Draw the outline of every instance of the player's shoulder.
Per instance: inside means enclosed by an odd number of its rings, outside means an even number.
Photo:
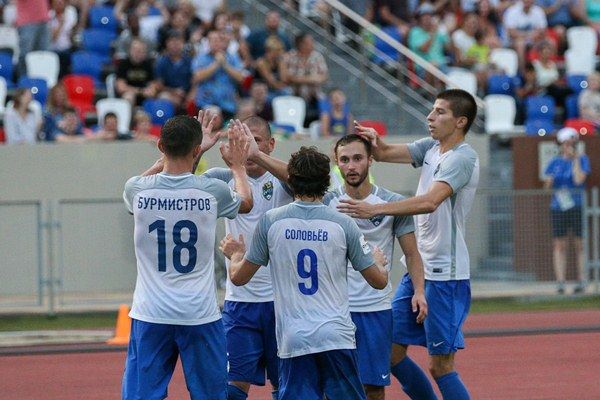
[[[380,186],[375,186],[374,184],[374,191],[373,191],[375,196],[386,202],[390,202],[397,201],[405,199],[405,196],[402,195]]]
[[[150,175],[146,176],[134,176],[128,179],[125,185],[125,191],[128,192],[134,191],[138,192],[142,190],[152,188],[157,185],[157,175]]]
[[[477,153],[468,143],[464,142],[455,148],[448,156],[448,160],[459,163],[462,165],[474,165],[478,163],[479,158]]]
[[[233,179],[233,175],[230,169],[226,168],[219,167],[215,167],[208,170],[201,175],[199,176],[205,176],[203,177],[217,179],[222,181],[227,182],[231,181]]]

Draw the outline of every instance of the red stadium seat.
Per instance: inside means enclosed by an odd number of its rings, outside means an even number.
[[[5,138],[5,134],[4,129],[0,128],[0,143],[4,143],[6,139]]]
[[[387,134],[387,128],[384,122],[376,120],[361,120],[363,121],[358,121],[359,124],[366,127],[374,128],[380,136],[386,136]]]
[[[85,114],[89,112],[94,112],[95,108],[93,101],[95,96],[94,81],[92,77],[84,75],[78,75],[72,74],[66,76],[63,81],[66,89],[68,98],[77,110],[81,119],[85,120]]]
[[[565,121],[565,127],[569,127],[574,128],[578,132],[580,136],[591,136],[595,134],[596,127],[593,122],[588,120],[582,119],[573,118]]]

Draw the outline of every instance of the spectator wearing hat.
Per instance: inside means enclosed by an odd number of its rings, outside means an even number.
[[[584,261],[582,234],[582,200],[586,179],[591,170],[589,158],[577,147],[578,134],[575,129],[566,127],[558,131],[557,136],[559,147],[559,154],[551,160],[545,171],[545,188],[551,188],[553,192],[550,208],[551,214],[553,242],[553,262],[555,277],[558,285],[557,290],[560,295],[565,293],[568,235],[572,234],[574,238],[575,251],[577,256],[577,266],[578,282],[573,293],[580,293],[585,290]]]
[[[166,48],[162,56],[157,59],[154,70],[156,80],[159,92],[159,97],[164,98],[172,102],[176,108],[181,109],[187,94],[190,89],[191,79],[192,75],[191,70],[191,58],[184,54],[185,39],[182,33],[178,31],[173,31],[168,34],[166,41]]]

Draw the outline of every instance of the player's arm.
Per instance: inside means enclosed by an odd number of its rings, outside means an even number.
[[[337,207],[339,211],[355,218],[370,218],[376,215],[386,215],[401,216],[423,214],[434,212],[442,202],[452,195],[453,191],[451,186],[445,182],[441,181],[435,181],[431,186],[429,191],[425,194],[409,198],[403,200],[379,204],[370,204],[363,201],[359,201],[352,199],[341,199],[340,203]]]
[[[377,133],[375,129],[362,126],[355,121],[355,125],[356,133],[370,141],[372,145],[373,154],[375,161],[380,161],[396,163],[412,163],[413,160],[407,144],[386,144]]]
[[[417,320],[418,323],[422,323],[428,314],[428,308],[424,292],[424,269],[422,261],[417,245],[416,238],[413,232],[398,237],[398,241],[406,259],[407,269],[414,287],[414,294],[411,301],[413,313],[418,311]]]
[[[230,261],[230,263],[228,271],[231,282],[238,287],[248,283],[261,266],[248,261],[244,258],[245,254],[245,245],[243,235],[239,235],[239,240],[236,241],[230,233],[221,240],[219,248]]]
[[[365,269],[360,271],[363,277],[367,282],[371,286],[376,289],[382,290],[387,286],[388,282],[388,272],[385,267],[388,263],[387,257],[385,255],[377,246],[372,250],[373,254],[374,264],[369,267]]]
[[[263,167],[281,181],[287,184],[288,182],[288,178],[287,163],[260,151],[256,142],[248,126],[242,123],[241,125],[244,134],[249,143],[248,152],[248,159]]]
[[[239,125],[240,121],[236,121],[228,131],[228,143],[221,145],[220,149],[223,158],[231,170],[234,181],[234,189],[241,199],[239,212],[243,214],[251,211],[253,206],[253,201],[251,189],[249,184],[245,166],[248,156],[248,140],[243,134]]]

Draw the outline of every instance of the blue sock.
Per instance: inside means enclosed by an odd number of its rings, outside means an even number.
[[[278,400],[278,390],[274,390],[271,392],[272,398],[272,400]]]
[[[470,396],[464,384],[461,380],[457,372],[454,371],[442,376],[435,379],[442,395],[444,400],[469,400]]]
[[[437,400],[437,397],[427,376],[423,370],[406,355],[401,362],[391,367],[391,372],[398,380],[401,383],[403,391],[413,400]]]
[[[227,400],[246,400],[248,395],[242,390],[236,386],[234,385],[228,384],[227,387]]]

